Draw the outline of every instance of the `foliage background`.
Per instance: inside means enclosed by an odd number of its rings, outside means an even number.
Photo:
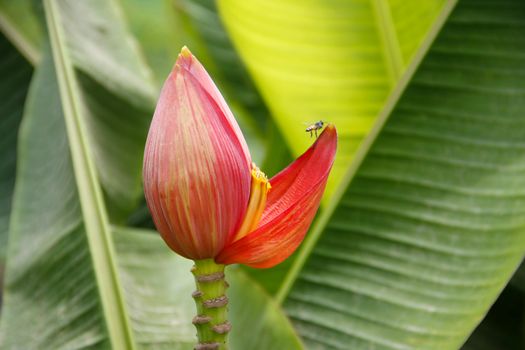
[[[271,176],[312,143],[303,125],[321,119],[335,123],[341,136],[338,156],[320,214],[299,253],[283,264],[271,270],[230,269],[234,349],[458,349],[468,337],[463,349],[524,349],[524,277],[520,268],[476,331],[468,338],[508,281],[525,253],[524,200],[525,79],[524,5],[518,0],[401,1],[391,0],[277,1],[206,0],[18,1],[1,0],[0,5],[1,96],[0,151],[0,271],[5,270],[0,333],[1,348],[191,348],[193,342],[191,282],[188,262],[169,253],[155,234],[141,192],[140,171],[144,141],[157,94],[182,45],[189,46],[217,82],[238,119],[257,163]]]

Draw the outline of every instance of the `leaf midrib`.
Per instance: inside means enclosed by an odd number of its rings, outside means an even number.
[[[104,315],[106,322],[110,341],[113,349],[134,349],[135,345],[123,296],[116,269],[115,252],[111,238],[108,220],[100,186],[89,150],[83,122],[80,89],[76,80],[73,66],[69,59],[61,26],[60,14],[55,1],[51,0],[45,0],[44,6],[60,91],[73,165],[85,226]]]

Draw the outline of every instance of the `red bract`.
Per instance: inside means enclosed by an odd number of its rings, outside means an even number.
[[[252,162],[246,143],[238,125],[222,96],[203,67],[187,48],[183,48],[173,70],[164,84],[150,128],[145,151],[143,174],[146,199],[156,226],[169,247],[180,255],[195,260],[212,259],[221,264],[241,263],[255,267],[270,267],[286,259],[300,244],[318,208],[336,152],[337,134],[334,125],[328,125],[313,145],[300,157],[285,169],[268,181],[266,177]]]

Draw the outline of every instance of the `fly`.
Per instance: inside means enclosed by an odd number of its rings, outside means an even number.
[[[322,129],[324,125],[324,121],[320,120],[308,126],[305,131],[308,132],[310,132],[311,138],[315,132],[316,139],[318,136],[318,130]]]

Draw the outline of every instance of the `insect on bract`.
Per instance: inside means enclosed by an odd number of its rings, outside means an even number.
[[[323,128],[324,124],[325,123],[321,120],[318,121],[308,126],[305,131],[308,132],[310,132],[311,138],[315,132],[316,139],[318,136],[318,130],[320,130]]]

